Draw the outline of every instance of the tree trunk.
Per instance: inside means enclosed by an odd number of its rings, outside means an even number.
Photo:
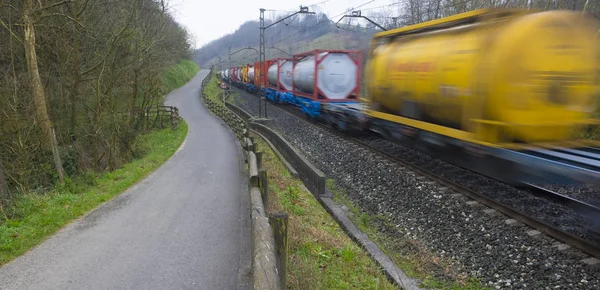
[[[43,134],[47,141],[53,153],[56,170],[61,183],[63,182],[64,178],[62,163],[58,150],[58,146],[57,141],[53,127],[47,111],[46,98],[39,73],[35,43],[35,33],[33,15],[33,0],[24,0],[24,13],[23,17],[24,25],[24,45],[27,63],[28,71],[31,83],[32,94],[36,108],[36,117]]]
[[[0,199],[5,197],[9,197],[8,185],[5,178],[4,173],[4,169],[2,165],[2,163],[0,160]]]
[[[79,89],[80,77],[79,48],[80,41],[77,26],[79,11],[79,1],[73,1],[73,19],[75,19],[72,24],[73,28],[73,72],[74,78],[71,93],[71,116],[70,133],[71,141],[74,142],[77,140],[76,132],[77,126],[77,105]]]
[[[582,12],[585,12],[589,4],[589,0],[586,0],[586,1],[583,7]]]

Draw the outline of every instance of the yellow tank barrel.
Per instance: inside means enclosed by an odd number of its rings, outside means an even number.
[[[588,119],[598,92],[599,48],[595,34],[598,30],[598,23],[579,12],[565,11],[529,12],[521,10],[484,9],[375,34],[373,41],[370,61],[367,66],[366,82],[368,87],[372,111],[410,118],[469,132],[486,142],[535,142],[569,139],[575,128]]]

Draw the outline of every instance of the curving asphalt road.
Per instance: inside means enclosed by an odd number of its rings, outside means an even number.
[[[245,174],[238,158],[239,151],[233,136],[223,125],[202,106],[199,97],[202,79],[209,71],[200,71],[193,80],[167,97],[167,104],[177,106],[189,126],[189,133],[183,146],[173,157],[147,178],[121,195],[63,229],[48,240],[25,255],[0,268],[0,289],[244,289],[249,287],[250,248],[249,215]]]

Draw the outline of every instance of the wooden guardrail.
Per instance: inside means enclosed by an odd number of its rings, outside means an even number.
[[[145,109],[144,128],[148,129],[151,128],[166,128],[166,124],[170,125],[174,129],[179,125],[180,117],[178,108],[173,106],[157,106],[153,107],[149,107]]]
[[[221,98],[224,96],[207,96],[203,88],[201,93],[202,95],[202,99],[208,109],[214,114],[223,120],[231,128],[238,139],[241,143],[243,140],[244,130],[247,130],[247,126],[246,122],[233,112],[226,107]],[[209,82],[212,76],[212,72],[203,80],[202,85],[204,87]]]
[[[241,144],[248,167],[249,189],[251,207],[252,229],[252,256],[253,288],[257,290],[276,290],[285,289],[286,280],[287,236],[288,214],[283,212],[269,213],[268,208],[269,201],[268,197],[269,193],[268,176],[267,172],[262,166],[262,152],[258,151],[258,146],[249,135],[248,120],[244,120],[226,106],[224,101],[216,96],[208,96],[202,89],[202,99],[210,111],[223,120],[233,131]],[[203,81],[203,87],[210,81],[213,74],[212,71]]]
[[[266,138],[276,147],[283,157],[298,173],[298,177],[302,180],[309,191],[318,199],[323,196],[331,196],[331,193],[326,190],[325,182],[326,180],[325,174],[320,170],[314,166],[300,152],[278,133],[266,126],[258,122],[250,122],[249,125],[250,129],[259,133]]]

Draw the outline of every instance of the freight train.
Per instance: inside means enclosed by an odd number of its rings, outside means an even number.
[[[369,97],[366,101],[360,100],[362,69],[359,51],[317,50],[295,55],[288,59],[277,59],[222,71],[220,76],[234,85],[264,96],[274,102],[298,106],[306,115],[344,131],[369,131],[482,174],[513,184],[549,182],[598,184],[600,180],[600,145],[596,142],[579,138],[583,129],[600,124],[591,114],[598,102],[600,75],[600,51],[597,37],[598,23],[580,12],[560,11],[533,12],[521,10],[483,9],[374,34],[364,80]]]

